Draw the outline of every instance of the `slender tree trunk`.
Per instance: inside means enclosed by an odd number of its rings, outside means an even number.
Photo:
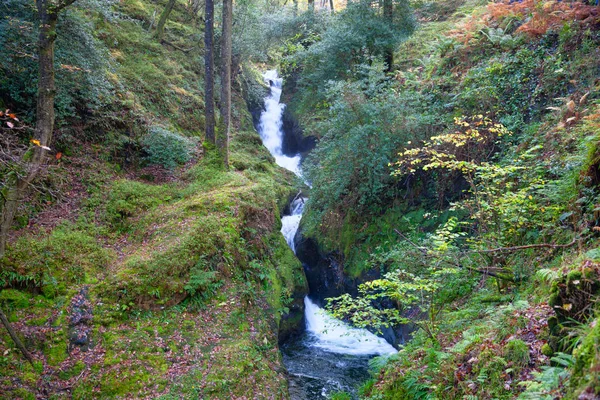
[[[19,338],[16,334],[9,322],[2,309],[0,309],[0,319],[3,325],[6,329],[11,337],[23,355],[29,362],[33,366],[33,360],[30,354]]]
[[[232,56],[232,24],[233,4],[232,0],[223,0],[223,8],[222,17],[223,21],[221,43],[221,102],[220,111],[221,117],[217,140],[217,145],[222,153],[225,167],[228,168],[229,162],[228,155],[229,139],[231,120],[231,78]]]
[[[383,15],[386,22],[390,27],[393,23],[393,0],[383,0]],[[385,72],[390,72],[393,67],[393,60],[394,62],[393,55],[394,49],[392,45],[385,49],[384,56],[384,60],[386,64]]]
[[[333,0],[329,0],[329,2],[331,13],[334,13],[334,4]]]
[[[205,34],[204,38],[205,48],[205,130],[205,140],[215,145],[215,121],[214,98],[214,11],[214,0],[206,0],[205,7]]]
[[[160,40],[163,37],[164,33],[164,28],[167,20],[174,7],[175,3],[175,0],[169,0],[165,8],[162,13],[157,26],[155,34],[155,37]]]
[[[293,15],[296,16],[297,16],[298,12],[298,0],[293,0]]]
[[[314,2],[314,0],[308,0],[308,5],[309,11],[314,12],[315,7]]]

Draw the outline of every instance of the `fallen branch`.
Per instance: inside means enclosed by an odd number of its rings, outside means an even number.
[[[19,349],[23,355],[29,362],[33,367],[33,360],[30,354],[14,331],[2,309],[0,309],[0,319],[2,323],[8,332],[12,339]]]
[[[193,47],[188,49],[185,49],[176,45],[175,44],[164,39],[161,39],[161,43],[164,44],[168,45],[174,48],[187,54],[188,53],[194,49]]]

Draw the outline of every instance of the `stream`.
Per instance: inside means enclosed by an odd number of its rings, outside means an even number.
[[[389,343],[366,330],[353,328],[344,323],[329,316],[312,301],[310,294],[304,298],[305,310],[305,329],[301,335],[289,338],[281,347],[284,363],[289,375],[289,389],[291,400],[326,399],[334,392],[345,391],[356,397],[357,386],[369,378],[368,363],[374,356],[393,354],[397,352]],[[302,179],[301,160],[300,154],[290,157],[283,154],[282,147],[283,140],[282,117],[285,104],[280,103],[282,88],[282,80],[274,69],[263,74],[266,83],[271,87],[270,95],[265,99],[265,108],[261,115],[258,130],[264,145],[274,157],[277,164],[293,172]],[[294,241],[302,216],[306,199],[298,196],[290,206],[291,214],[282,217],[282,227],[281,231],[292,251],[296,252]]]

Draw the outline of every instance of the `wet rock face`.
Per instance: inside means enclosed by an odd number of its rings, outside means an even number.
[[[311,136],[305,137],[301,128],[297,120],[287,108],[285,107],[282,118],[282,129],[283,133],[282,148],[282,152],[287,156],[292,157],[299,153],[304,158],[316,145],[316,139]]]
[[[83,351],[87,351],[92,345],[91,341],[92,321],[93,318],[92,307],[88,294],[89,288],[84,286],[72,299],[68,309],[69,333],[69,350],[72,350],[76,346],[80,347]]]

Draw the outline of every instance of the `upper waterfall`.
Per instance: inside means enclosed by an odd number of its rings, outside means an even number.
[[[300,155],[289,157],[283,154],[282,149],[283,138],[282,123],[282,116],[285,104],[280,103],[280,99],[282,91],[282,80],[278,75],[276,70],[269,70],[263,75],[265,82],[269,84],[271,89],[269,96],[265,98],[265,109],[261,115],[258,130],[264,145],[274,157],[277,164],[293,172],[298,176],[302,176],[300,166],[301,159]]]

